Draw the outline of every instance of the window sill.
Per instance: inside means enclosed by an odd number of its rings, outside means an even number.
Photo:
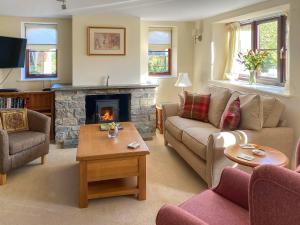
[[[290,97],[291,95],[289,91],[284,87],[269,85],[260,84],[250,85],[245,81],[239,81],[219,80],[212,80],[208,83],[215,85],[219,85],[224,86],[230,88],[237,88],[241,90],[260,92],[260,93],[276,95],[282,97]]]
[[[148,78],[153,79],[164,79],[175,78],[178,76],[174,75],[148,75]]]
[[[59,78],[26,78],[28,79],[23,78],[17,81],[20,82],[27,82],[42,81],[59,81]]]

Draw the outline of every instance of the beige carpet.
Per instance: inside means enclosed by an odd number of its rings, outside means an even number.
[[[91,200],[87,209],[78,209],[79,182],[78,175],[78,166],[75,161],[76,149],[59,149],[54,145],[51,146],[51,150],[46,165],[39,165],[39,160],[33,162],[27,166],[11,172],[7,176],[8,181],[6,185],[0,187],[0,224],[5,225],[122,225],[154,225],[157,212],[164,203],[172,203],[177,204],[200,192],[206,188],[204,182],[185,163],[171,148],[166,148],[163,144],[163,138],[158,133],[154,140],[147,142],[151,152],[147,160],[147,201],[139,201],[130,196]]]

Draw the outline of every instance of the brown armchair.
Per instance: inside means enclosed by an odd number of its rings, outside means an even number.
[[[28,110],[28,120],[29,130],[12,133],[7,133],[7,131],[0,129],[0,185],[6,184],[6,174],[11,170],[19,167],[31,161],[41,157],[41,163],[44,164],[44,159],[45,155],[49,153],[50,133],[50,127],[51,119],[43,114],[30,110]]]

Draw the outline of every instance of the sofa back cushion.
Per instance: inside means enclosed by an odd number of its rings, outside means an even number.
[[[262,96],[263,108],[263,115],[264,119],[263,126],[265,128],[273,128],[277,127],[280,121],[280,119],[285,108],[284,104],[277,98],[270,96]]]
[[[228,101],[230,98],[231,94],[229,89],[220,87],[212,86],[211,85],[208,89],[209,93],[211,94],[209,110],[208,114],[208,118],[209,122],[215,126],[215,127],[219,128],[221,117],[224,111]]]
[[[240,100],[238,96],[236,99],[231,102],[228,102],[227,106],[226,106],[225,110],[222,115],[220,125],[221,130],[224,131],[236,130],[238,128],[240,121],[241,115],[240,104]]]
[[[208,122],[208,114],[210,102],[210,94],[206,95],[197,94],[189,93],[186,90],[183,94],[183,103],[181,106],[180,112],[180,116],[184,118],[188,118],[197,120],[205,122]]]
[[[241,114],[241,118],[240,122],[239,129],[244,130],[258,130],[262,129],[263,121],[263,107],[260,95],[254,94],[242,94],[238,92],[234,92],[233,91],[231,99],[230,97],[229,103],[233,101],[238,97],[239,97],[240,101]]]

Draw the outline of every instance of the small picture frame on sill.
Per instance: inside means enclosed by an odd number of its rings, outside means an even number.
[[[118,27],[88,27],[87,34],[87,52],[89,56],[96,55],[112,56],[114,55],[118,56],[122,55],[126,55],[126,28]]]

